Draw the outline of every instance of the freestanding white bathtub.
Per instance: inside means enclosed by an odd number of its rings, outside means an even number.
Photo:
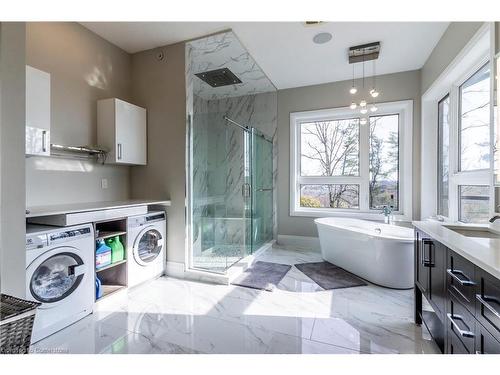
[[[401,289],[408,289],[414,287],[414,264],[413,229],[357,219],[328,217],[330,218],[320,218],[315,220],[318,230],[322,255],[323,259],[375,284],[387,287]]]

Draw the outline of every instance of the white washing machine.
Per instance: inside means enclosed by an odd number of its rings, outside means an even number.
[[[130,288],[141,283],[159,276],[163,274],[165,270],[166,258],[166,214],[162,211],[156,211],[141,215],[129,217],[127,223],[127,252],[128,284]]]
[[[42,303],[37,312],[32,333],[32,344],[64,328],[91,313],[93,308],[95,291],[94,264],[94,232],[92,224],[86,224],[71,227],[57,228],[49,226],[27,225],[26,242],[27,261],[26,274],[26,298],[35,301]]]

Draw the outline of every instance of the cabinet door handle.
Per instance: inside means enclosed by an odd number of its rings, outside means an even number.
[[[474,282],[467,277],[463,272],[459,270],[447,269],[447,273],[455,280],[461,285],[466,286],[474,286],[476,282]],[[463,279],[460,278],[456,275],[459,275],[463,277]]]
[[[432,263],[431,256],[431,245],[433,245],[433,244],[432,240],[428,239],[422,239],[422,245],[423,243],[422,252],[422,265],[425,267],[432,267],[435,265]],[[429,245],[429,256],[426,260],[425,255],[425,251],[426,245]]]
[[[47,151],[46,142],[46,136],[47,132],[48,131],[44,130],[42,132],[42,151],[45,152]]]
[[[117,159],[120,160],[122,159],[122,144],[120,143],[117,144],[118,152]]]
[[[479,294],[477,294],[476,297],[477,300],[493,314],[499,319],[500,319],[500,313],[493,308],[487,301],[486,298],[488,297],[483,297]]]
[[[459,320],[463,322],[465,324],[464,320],[463,319],[460,315],[452,315],[451,313],[447,313],[447,317],[457,331],[459,335],[463,337],[467,337],[471,338],[474,337],[474,333],[470,331],[464,330],[461,329],[455,321],[455,320]]]

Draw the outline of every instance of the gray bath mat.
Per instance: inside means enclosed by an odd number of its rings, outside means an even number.
[[[236,278],[231,284],[235,285],[269,291],[273,290],[291,268],[291,266],[289,265],[274,263],[260,261],[256,261],[252,266],[252,267],[244,271],[243,274]]]
[[[314,263],[308,263],[296,264],[295,267],[297,268],[324,289],[327,290],[363,286],[367,285],[363,280],[356,276],[335,265],[328,262],[316,262]]]

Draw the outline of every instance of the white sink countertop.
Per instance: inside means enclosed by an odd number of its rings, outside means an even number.
[[[149,200],[131,199],[133,200],[115,201],[93,202],[67,204],[43,206],[26,207],[26,218],[32,217],[67,214],[72,213],[94,211],[119,208],[152,205],[156,205],[171,206],[171,200]]]
[[[497,278],[500,278],[500,238],[487,238],[469,237],[458,233],[453,230],[445,226],[462,227],[466,228],[473,227],[480,229],[485,229],[500,235],[500,229],[498,225],[473,225],[458,223],[441,222],[433,220],[425,221],[413,221],[413,225],[427,234],[437,241],[441,243]]]

